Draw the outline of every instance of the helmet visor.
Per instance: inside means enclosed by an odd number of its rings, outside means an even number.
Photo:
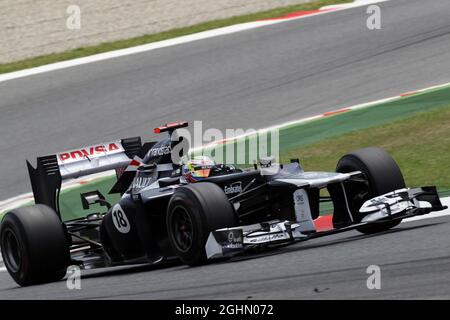
[[[192,173],[192,176],[195,178],[205,178],[209,177],[211,170],[211,168],[201,168],[199,169],[194,169]]]

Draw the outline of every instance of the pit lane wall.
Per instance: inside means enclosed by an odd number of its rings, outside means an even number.
[[[1,0],[0,5],[0,64],[21,60],[32,57],[53,53],[61,52],[85,46],[161,32],[176,28],[184,27],[208,21],[267,10],[284,6],[308,2],[313,0],[131,0]],[[78,8],[70,6],[78,6],[80,10],[80,29],[77,29],[77,20],[72,19]]]

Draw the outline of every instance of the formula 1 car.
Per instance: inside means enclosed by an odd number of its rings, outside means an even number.
[[[370,147],[344,155],[337,163],[336,172],[305,172],[297,158],[286,164],[277,164],[272,157],[260,158],[260,164],[248,169],[239,169],[232,166],[216,165],[208,168],[214,173],[196,182],[185,180],[180,165],[171,161],[171,154],[177,141],[172,136],[177,129],[188,126],[186,122],[168,124],[155,129],[156,133],[168,132],[168,137],[158,142],[141,143],[140,136],[38,158],[36,168],[27,162],[35,202],[33,206],[19,208],[7,213],[2,220],[0,231],[1,252],[8,272],[19,285],[24,286],[60,280],[64,277],[68,265],[76,265],[83,269],[141,263],[156,264],[175,259],[192,266],[206,263],[209,259],[230,257],[254,249],[288,244],[355,229],[366,234],[381,232],[398,225],[403,218],[445,209],[440,201],[435,187],[406,188],[402,174],[396,163],[383,149]],[[83,218],[63,222],[59,199],[62,181],[114,169],[117,180],[110,192],[122,195],[119,202],[111,205],[97,189],[80,194],[83,208],[87,209],[95,204],[105,207],[104,212],[90,214]],[[333,230],[317,231],[313,220],[318,218],[321,205],[328,202],[333,204]]]

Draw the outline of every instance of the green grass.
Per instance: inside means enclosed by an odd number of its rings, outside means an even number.
[[[407,118],[374,127],[348,133],[303,146],[295,147],[282,154],[282,160],[286,161],[291,158],[299,157],[302,164],[308,171],[317,170],[334,171],[338,159],[346,153],[363,147],[374,146],[386,149],[398,163],[403,173],[407,185],[411,187],[418,186],[436,185],[441,191],[450,190],[450,104],[448,107],[417,113]]]
[[[93,213],[104,212],[106,208],[96,204],[90,207],[88,211],[82,208],[80,194],[83,193],[95,190],[99,190],[104,195],[106,200],[113,204],[118,202],[120,199],[120,195],[116,194],[110,195],[108,193],[116,181],[115,176],[98,179],[89,183],[62,191],[60,197],[60,212],[61,210],[63,220],[68,220],[78,218]]]
[[[450,87],[444,87],[442,88],[434,89],[421,93],[401,98],[360,109],[349,111],[331,116],[323,117],[318,119],[284,127],[279,130],[279,153],[283,154],[292,149],[313,144],[329,138],[336,137],[350,132],[383,125],[409,117],[425,110],[430,111],[448,106],[450,101]],[[226,144],[206,148],[201,151],[197,151],[193,154],[202,154],[214,156],[222,153],[225,157],[230,149],[234,142],[230,142]],[[251,165],[253,160],[249,159],[248,154],[255,155],[257,151],[256,142],[257,137],[253,135],[245,139],[247,155],[246,160],[247,166]],[[237,149],[236,145],[234,145],[234,162],[237,161]],[[231,154],[227,162],[233,163]]]
[[[62,218],[64,221],[84,217],[89,214],[95,213],[104,212],[106,208],[97,204],[90,206],[89,210],[84,210],[82,206],[80,195],[82,193],[98,190],[103,194],[108,202],[112,204],[117,203],[120,199],[120,194],[108,194],[109,191],[115,183],[117,181],[114,175],[97,179],[78,186],[71,187],[67,189],[62,190],[59,198],[60,210],[62,214]],[[29,206],[34,204],[34,200],[29,202],[22,206]],[[0,212],[0,221],[3,216],[6,212]]]
[[[307,145],[332,137],[353,131],[381,125],[409,117],[419,112],[428,111],[439,108],[447,107],[450,102],[450,87],[444,87],[405,97],[395,100],[360,109],[323,118],[300,125],[295,125],[282,129],[280,133],[280,146],[282,154],[286,150],[303,145]]]
[[[297,11],[301,11],[314,10],[327,5],[351,2],[351,0],[321,0],[308,3],[283,7],[261,12],[212,21],[194,25],[187,27],[175,29],[164,32],[127,39],[104,43],[98,45],[80,48],[60,53],[56,53],[5,64],[0,64],[0,74],[40,66],[48,64],[78,58],[114,50],[122,49],[149,43],[168,39],[231,25],[259,20],[278,17]]]

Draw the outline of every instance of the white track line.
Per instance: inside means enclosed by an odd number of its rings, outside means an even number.
[[[381,1],[373,0],[355,0],[355,1],[351,3],[347,3],[332,5],[325,6],[321,8],[321,10],[332,9],[340,9],[344,8],[347,9],[364,6],[368,6],[372,4],[384,2],[389,1],[391,0],[379,0]]]
[[[327,10],[302,16],[283,19],[265,20],[233,25],[184,36],[124,49],[116,50],[89,56],[46,65],[34,68],[27,69],[0,75],[0,82],[6,81],[39,74],[63,69],[86,64],[124,56],[145,52],[153,50],[215,37],[234,33],[289,21],[302,19],[310,17],[348,9],[363,6],[370,4],[384,2],[390,0],[360,0],[353,3],[340,5],[333,8],[328,8]]]

